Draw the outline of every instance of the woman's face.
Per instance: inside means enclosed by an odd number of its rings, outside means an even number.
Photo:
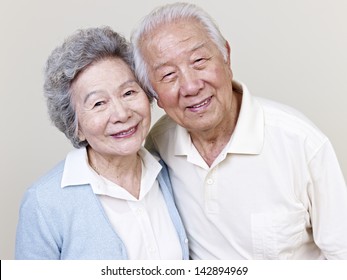
[[[151,122],[149,101],[145,93],[138,84],[129,66],[122,60],[118,58],[106,58],[90,65],[80,73],[78,75],[72,84],[72,100],[77,114],[78,122],[78,134],[80,140],[87,140],[92,151],[106,158],[121,157],[136,154],[140,148],[148,132]]]

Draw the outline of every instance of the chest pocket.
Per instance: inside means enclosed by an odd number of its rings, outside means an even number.
[[[302,243],[303,236],[305,229],[305,211],[295,211],[297,212],[275,213],[262,213],[252,214],[251,222],[253,247],[255,259],[288,259],[293,253]]]

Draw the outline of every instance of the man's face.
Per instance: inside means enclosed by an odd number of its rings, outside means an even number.
[[[232,74],[229,63],[225,61],[217,46],[213,43],[205,30],[199,23],[194,20],[167,24],[156,29],[143,40],[142,50],[146,61],[149,67],[149,78],[152,85],[159,97],[158,104],[176,122],[191,132],[209,131],[219,127],[226,120],[225,116],[231,113],[232,85]]]

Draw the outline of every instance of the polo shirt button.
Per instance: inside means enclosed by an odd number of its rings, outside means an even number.
[[[187,237],[184,241],[184,243],[186,243],[187,245],[188,241],[188,240]]]
[[[207,185],[208,183],[209,185],[213,184],[214,180],[212,179],[208,179],[207,181]]]
[[[136,210],[136,214],[139,215],[140,215],[144,212],[143,208],[137,208]]]
[[[150,253],[154,253],[156,251],[155,247],[150,247],[149,250]]]

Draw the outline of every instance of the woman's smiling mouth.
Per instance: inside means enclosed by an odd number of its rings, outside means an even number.
[[[137,126],[135,126],[129,129],[130,130],[126,130],[116,133],[117,134],[112,134],[112,137],[117,138],[126,138],[131,136],[136,132],[137,128]]]

